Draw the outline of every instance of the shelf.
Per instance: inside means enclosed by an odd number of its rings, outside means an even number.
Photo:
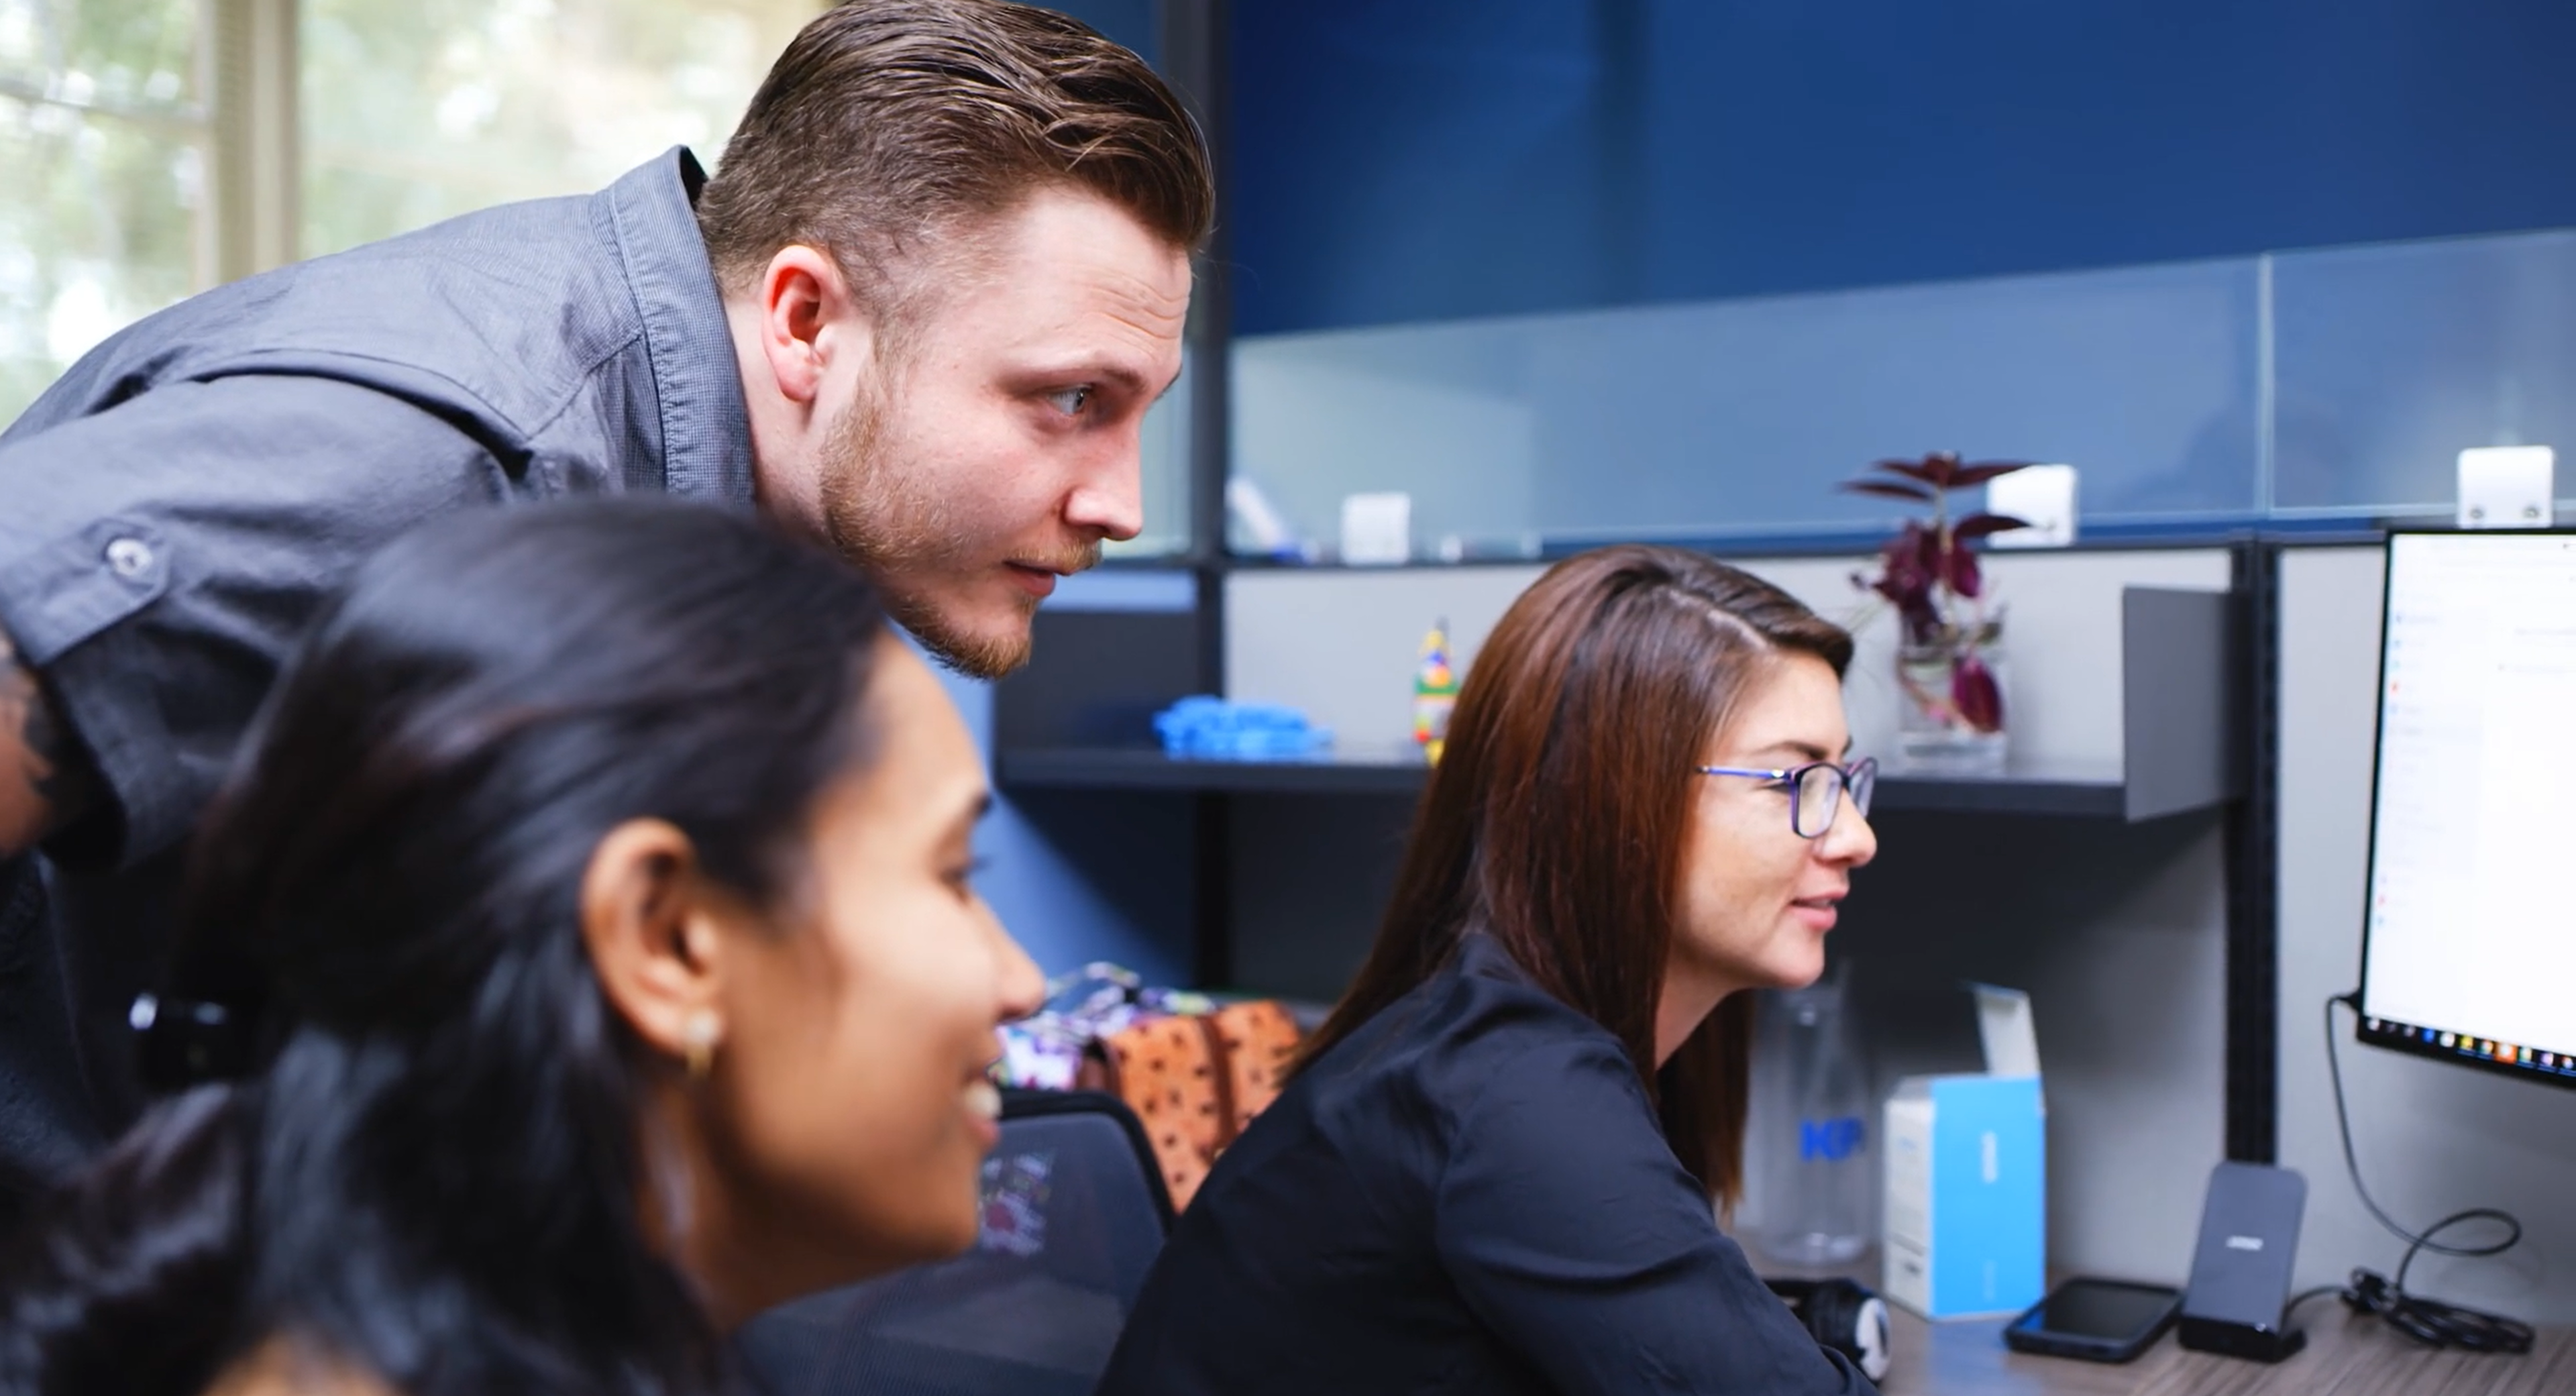
[[[1208,793],[1301,793],[1412,795],[1421,789],[1429,768],[1408,749],[1380,748],[1330,752],[1307,758],[1260,760],[1176,758],[1150,747],[1065,747],[1005,748],[997,761],[997,778],[1004,787],[1017,789],[1156,790]],[[2118,769],[2077,765],[2016,767],[1999,776],[1936,776],[1890,772],[1882,775],[1874,807],[1881,812],[1947,811],[2129,819],[2131,794]]]
[[[996,689],[994,734],[996,779],[1006,789],[1414,796],[1422,788],[1428,769],[1411,743],[1383,738],[1306,758],[1255,761],[1169,758],[1149,738],[1154,714],[1198,683],[1197,637],[1189,614],[1040,613],[1046,636],[1037,662]],[[2132,822],[2223,806],[2246,791],[2243,680],[2234,658],[2241,636],[2235,600],[2227,594],[2131,586],[2122,592],[2120,635],[2120,747],[2089,765],[2024,761],[1995,777],[1939,776],[1890,770],[1883,774],[1877,808],[1889,812],[1954,812],[2111,819]]]
[[[1099,746],[1002,749],[997,758],[997,778],[1004,787],[1021,789],[1170,790],[1212,793],[1333,793],[1410,795],[1421,790],[1428,768],[1417,753],[1387,748],[1326,752],[1310,757],[1261,760],[1175,758],[1156,747]]]
[[[1879,812],[1944,811],[2128,818],[2128,789],[2117,766],[2037,764],[2010,768],[2000,775],[1932,775],[1883,770],[1872,808]]]

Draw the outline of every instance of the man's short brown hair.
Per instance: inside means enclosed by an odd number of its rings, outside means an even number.
[[[1096,192],[1177,248],[1194,250],[1205,240],[1215,214],[1210,160],[1198,126],[1168,86],[1137,55],[1063,14],[1000,0],[845,0],[806,26],[772,67],[698,201],[697,214],[718,281],[729,293],[748,291],[780,248],[801,243],[827,251],[860,296],[902,302],[890,269],[1050,185]]]

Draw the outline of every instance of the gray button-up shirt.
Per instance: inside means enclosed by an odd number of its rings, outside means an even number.
[[[745,508],[752,504],[751,448],[737,361],[691,205],[705,175],[686,149],[674,149],[595,195],[508,205],[222,287],[139,322],[92,351],[0,436],[0,623],[94,757],[113,805],[35,857],[0,867],[0,1197],[85,1156],[137,1107],[124,1026],[125,1008],[156,974],[186,833],[222,777],[240,734],[310,612],[364,555],[417,522],[453,509],[649,488]]]

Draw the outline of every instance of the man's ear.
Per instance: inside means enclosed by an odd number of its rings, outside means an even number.
[[[584,874],[580,896],[580,919],[585,945],[603,992],[615,1010],[653,1051],[684,1060],[713,1046],[703,1039],[711,1023],[719,1034],[723,1025],[714,1018],[720,985],[720,935],[690,841],[680,829],[659,819],[636,819],[613,828],[595,848]]]
[[[836,261],[827,253],[808,245],[792,244],[775,253],[765,269],[759,287],[762,346],[781,394],[811,410],[823,390],[825,371],[834,358],[871,352],[871,325]]]

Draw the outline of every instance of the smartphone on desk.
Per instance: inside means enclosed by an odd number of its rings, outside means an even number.
[[[2019,1351],[2113,1363],[2129,1362],[2153,1343],[2174,1321],[2182,1298],[2179,1291],[2170,1287],[2088,1278],[2067,1279],[2003,1329],[2005,1344]]]

